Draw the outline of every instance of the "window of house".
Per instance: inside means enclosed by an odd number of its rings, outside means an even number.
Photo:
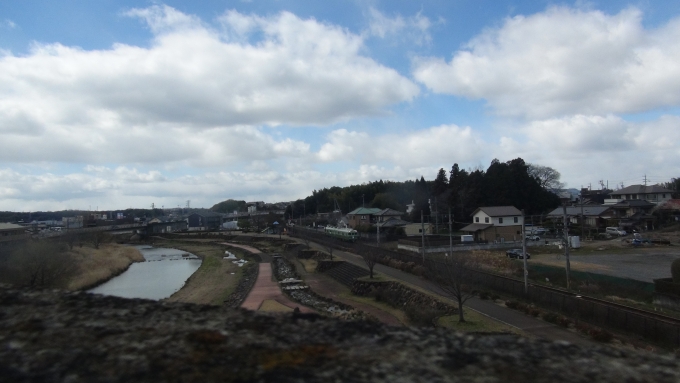
[[[361,218],[363,220],[367,219],[365,218],[367,217],[362,215]]]
[[[502,224],[503,222],[503,218],[502,217],[497,220],[499,220],[499,224]]]
[[[514,223],[518,223],[518,218],[520,217],[514,217]]]
[[[489,223],[489,217],[485,217],[485,223]]]
[[[662,194],[662,198],[666,198],[666,194]]]
[[[419,229],[419,233],[422,233],[422,229]]]
[[[479,222],[479,217],[475,217],[475,222],[479,223],[477,222]]]

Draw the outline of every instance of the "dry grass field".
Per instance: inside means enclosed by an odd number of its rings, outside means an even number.
[[[72,258],[78,265],[77,271],[68,284],[68,290],[77,290],[90,288],[104,282],[126,270],[133,262],[143,262],[144,258],[140,252],[134,247],[112,243],[103,244],[97,249],[88,246],[80,247],[75,247],[70,251]]]

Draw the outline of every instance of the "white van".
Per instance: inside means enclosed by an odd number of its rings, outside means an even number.
[[[617,227],[606,227],[606,233],[612,235],[623,236],[627,235],[626,231]]]

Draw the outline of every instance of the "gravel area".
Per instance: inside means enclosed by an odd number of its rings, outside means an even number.
[[[478,336],[457,334],[441,329],[396,328],[366,321],[342,321],[313,314],[264,314],[213,306],[134,300],[80,293],[16,290],[0,285],[0,375],[4,381],[21,382],[297,382],[599,382],[680,382],[680,361],[675,357],[622,351],[609,348],[582,348],[568,343],[531,340],[509,335]]]

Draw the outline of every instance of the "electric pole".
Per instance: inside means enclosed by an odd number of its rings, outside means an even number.
[[[564,230],[563,228],[564,234],[565,254],[566,264],[567,290],[570,290],[570,272],[569,249],[569,237],[568,233],[567,214],[567,203],[566,198],[563,202],[563,220]]]
[[[422,209],[421,211],[421,228],[422,248],[422,254],[423,266],[425,266],[425,236],[424,221],[424,217]]]

